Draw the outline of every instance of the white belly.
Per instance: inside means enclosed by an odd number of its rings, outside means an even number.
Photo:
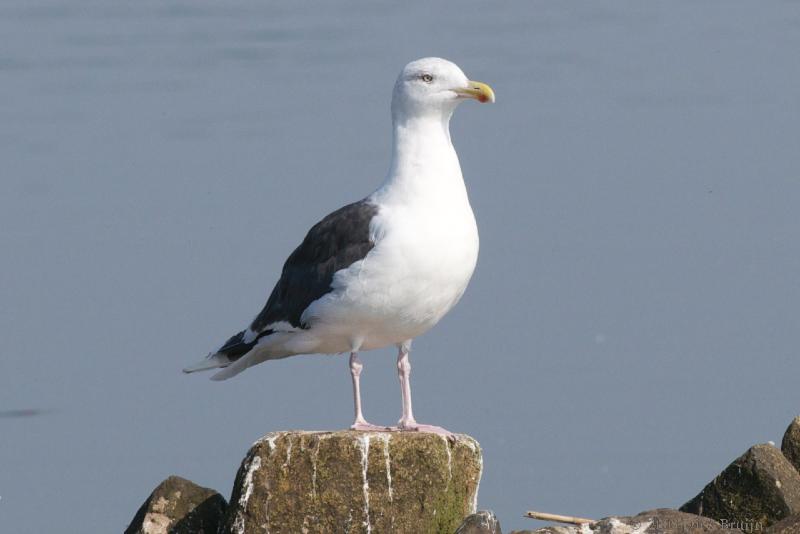
[[[334,291],[313,304],[307,312],[312,334],[323,343],[318,352],[341,352],[351,350],[354,345],[366,350],[383,347],[417,337],[432,327],[457,303],[467,286],[476,265],[479,244],[476,224],[469,204],[465,202],[459,209],[446,213],[433,207],[429,210],[398,208],[382,211],[373,225],[377,230],[376,245],[365,259],[338,273],[333,280]]]

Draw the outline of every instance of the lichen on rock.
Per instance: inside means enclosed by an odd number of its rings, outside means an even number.
[[[737,459],[713,480],[695,497],[680,508],[681,511],[709,517],[721,522],[725,521],[731,524],[753,524],[764,528],[788,516],[800,513],[800,475],[779,450],[768,444],[760,444],[753,447]]]
[[[466,517],[458,527],[454,534],[502,534],[500,523],[493,511],[489,510],[484,510],[472,514]]]
[[[738,528],[728,525],[723,525],[711,519],[671,509],[662,508],[642,512],[634,516],[613,516],[579,526],[565,525],[552,525],[535,530],[513,531],[509,534],[743,534]]]
[[[188,480],[175,476],[170,476],[158,485],[139,509],[124,534],[215,534],[222,523],[226,505],[225,499],[214,490],[199,486]]]
[[[781,449],[784,455],[796,469],[800,470],[800,416],[794,418],[786,430],[783,437],[781,445]]]
[[[269,434],[254,444],[246,455],[237,475],[223,531],[238,534],[269,533],[379,533],[384,532],[453,533],[465,516],[475,511],[482,464],[480,447],[476,441],[466,435],[457,435],[450,439],[435,434],[411,432],[362,432],[348,431],[326,432],[288,431]]]

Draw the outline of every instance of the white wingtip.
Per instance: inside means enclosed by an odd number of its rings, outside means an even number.
[[[187,367],[182,370],[185,373],[190,373],[223,367],[227,366],[230,362],[226,356],[218,353],[213,353],[201,361]]]
[[[259,353],[251,351],[228,365],[215,374],[211,376],[211,380],[216,381],[220,381],[228,379],[240,373],[250,367],[263,361],[267,358],[264,353]]]
[[[209,378],[213,381],[222,381],[232,377],[238,374],[244,370],[247,366],[237,366],[234,362],[234,364],[227,367],[218,372]]]

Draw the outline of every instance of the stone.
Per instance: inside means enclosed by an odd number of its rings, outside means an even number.
[[[476,511],[478,487],[482,469],[481,449],[475,440],[465,434],[446,438],[435,434],[416,432],[361,432],[349,431],[329,432],[289,431],[268,434],[253,445],[244,459],[237,475],[222,532],[239,534],[272,533],[367,533],[400,532],[452,534],[464,517]]]
[[[765,532],[768,534],[795,534],[800,533],[800,515],[792,515],[770,526]]]
[[[558,526],[548,526],[533,530],[514,530],[509,534],[573,534],[577,531],[572,527]]]
[[[477,512],[466,517],[456,530],[454,534],[502,534],[499,521],[492,510],[486,510]]]
[[[662,508],[643,512],[634,516],[616,516],[605,518],[583,526],[561,525],[549,526],[532,531],[514,531],[510,534],[736,534],[742,532],[732,524],[726,527],[711,519],[671,509]]]
[[[223,521],[227,503],[221,495],[212,489],[202,487],[190,481],[177,476],[170,476],[158,485],[139,509],[124,534],[216,534]]]
[[[511,534],[572,534],[581,533],[582,531],[577,527],[562,525],[552,525],[533,530],[519,530],[511,531]],[[591,530],[586,530],[587,534],[591,532]]]
[[[779,450],[768,444],[761,444],[753,447],[731,464],[711,482],[694,498],[681,507],[681,511],[709,517],[723,523],[760,526],[762,530],[768,526],[786,517],[800,512],[800,474]]]
[[[800,416],[794,418],[788,427],[782,439],[781,449],[784,455],[795,468],[800,472]]]

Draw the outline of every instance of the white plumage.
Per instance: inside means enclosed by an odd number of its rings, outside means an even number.
[[[355,428],[374,429],[362,417],[358,381],[361,365],[356,352],[397,344],[400,348],[398,363],[404,407],[400,428],[436,430],[442,429],[415,424],[412,413],[407,368],[411,340],[430,329],[456,304],[464,292],[477,262],[479,243],[477,227],[449,131],[449,120],[456,107],[465,97],[494,102],[494,94],[487,85],[470,81],[454,63],[438,58],[425,58],[406,65],[394,86],[392,102],[393,146],[391,165],[384,183],[364,200],[333,213],[315,226],[284,267],[284,273],[265,308],[248,329],[233,337],[220,350],[187,371],[225,367],[212,378],[226,379],[257,363],[298,354],[350,352],[356,408]],[[302,300],[303,307],[292,312],[292,306]],[[318,287],[317,293],[306,294],[311,286]]]

